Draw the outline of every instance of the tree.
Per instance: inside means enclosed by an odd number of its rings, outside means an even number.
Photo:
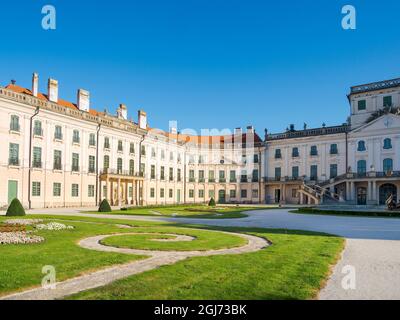
[[[216,206],[216,202],[215,202],[214,198],[211,198],[209,201],[208,205],[214,207]]]
[[[26,214],[24,209],[20,201],[16,198],[14,199],[13,199],[10,205],[7,210],[6,215],[7,216],[25,216]]]
[[[112,210],[107,200],[108,199],[103,199],[99,207],[98,213],[99,212],[112,212]]]

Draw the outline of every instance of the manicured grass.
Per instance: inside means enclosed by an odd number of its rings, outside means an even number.
[[[226,219],[247,217],[245,211],[276,208],[279,207],[247,207],[225,206],[210,207],[205,205],[180,205],[178,206],[155,206],[131,208],[127,208],[127,210],[115,210],[110,214],[127,215],[161,216],[183,218],[196,218],[219,219]],[[99,212],[89,212],[96,214]]]
[[[245,245],[247,241],[241,237],[223,233],[203,230],[195,230],[188,228],[176,228],[158,227],[156,228],[140,228],[133,230],[136,232],[148,232],[187,235],[196,238],[192,241],[164,242],[154,241],[151,239],[165,239],[165,236],[145,234],[141,235],[130,235],[114,236],[103,239],[101,243],[106,245],[124,248],[128,248],[148,250],[190,251],[192,250],[199,251],[237,247]]]
[[[194,230],[202,227],[159,222],[135,221],[81,217],[41,216],[29,216],[29,218],[43,218],[75,226],[74,230],[60,231],[42,231],[37,233],[47,239],[42,244],[10,246],[0,244],[0,295],[40,285],[43,275],[40,271],[44,265],[52,265],[56,267],[58,282],[89,271],[142,258],[138,256],[94,251],[81,248],[76,244],[80,239],[101,234],[142,232],[175,233],[201,236],[210,241],[207,246],[216,244],[209,237],[222,234],[212,233],[208,229],[246,233],[266,238],[274,243],[269,247],[257,252],[238,255],[199,257],[188,259],[169,266],[165,266],[115,282],[107,286],[75,295],[70,299],[308,299],[314,297],[327,277],[330,266],[334,264],[343,247],[343,239],[337,237],[309,232],[261,229],[233,228],[217,228],[203,227],[202,231]],[[220,242],[218,246],[230,246],[237,240],[235,236],[227,242],[224,234],[224,242]],[[112,224],[123,224],[135,226],[135,229],[123,229]],[[153,241],[143,239],[134,245],[147,246]],[[166,245],[175,246],[179,243],[165,243],[155,242],[156,248]],[[196,241],[185,242],[190,251]]]
[[[258,252],[236,255],[197,257],[182,261],[170,266],[166,266],[124,279],[103,287],[83,292],[68,298],[71,299],[160,299],[164,300],[177,299],[207,299],[211,300],[228,299],[310,299],[315,297],[329,274],[330,266],[336,262],[344,245],[344,240],[337,237],[309,232],[280,230],[233,228],[224,228],[228,231],[245,232],[269,239],[274,244]]]
[[[331,210],[326,210],[315,208],[299,208],[291,211],[289,211],[293,213],[306,214],[328,215],[347,216],[370,217],[383,217],[400,218],[400,211],[393,211],[375,212],[363,211]]]

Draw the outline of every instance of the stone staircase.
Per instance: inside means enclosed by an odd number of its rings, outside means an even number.
[[[339,195],[333,192],[326,188],[324,188],[319,185],[312,185],[304,183],[303,183],[300,188],[298,192],[314,200],[315,204],[321,205],[322,204],[337,204],[345,201]]]

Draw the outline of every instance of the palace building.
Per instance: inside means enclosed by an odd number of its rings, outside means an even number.
[[[39,93],[38,75],[33,73],[31,89],[20,87],[13,81],[4,87],[0,86],[0,136],[2,140],[0,159],[0,207],[5,207],[16,197],[28,208],[73,207],[95,206],[106,197],[112,205],[129,206],[188,203],[207,203],[211,197],[222,203],[254,203],[307,204],[335,203],[365,205],[383,205],[390,195],[400,200],[400,78],[352,87],[349,94],[350,115],[346,123],[336,126],[297,130],[292,125],[283,133],[271,134],[266,131],[262,139],[251,125],[244,130],[237,128],[232,134],[214,135],[198,135],[182,134],[173,127],[168,132],[150,128],[145,111],[139,110],[136,122],[128,119],[127,107],[121,103],[115,115],[91,109],[89,91],[78,89],[76,103],[60,99],[57,79],[49,79],[46,93]]]

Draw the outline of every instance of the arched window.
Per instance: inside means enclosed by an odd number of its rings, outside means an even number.
[[[366,149],[365,145],[365,141],[362,140],[358,142],[358,146],[357,151],[365,151]]]
[[[366,174],[366,160],[359,160],[357,163],[357,173],[362,175],[365,174]]]
[[[393,171],[393,160],[389,158],[383,160],[383,170],[384,172],[388,172]]]
[[[385,140],[384,138],[384,142],[383,149],[392,149],[392,145],[391,140],[390,138],[386,138]]]

